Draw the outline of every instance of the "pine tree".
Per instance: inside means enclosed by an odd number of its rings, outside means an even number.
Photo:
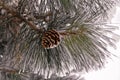
[[[115,6],[117,1],[113,0],[0,0],[0,80],[85,80],[81,77],[85,72],[89,72],[91,70],[96,70],[102,68],[106,62],[106,59],[111,57],[111,53],[105,48],[109,45],[115,48],[115,42],[118,40],[119,36],[113,32],[118,27],[108,25],[106,24],[109,17],[108,15],[113,7]],[[78,73],[79,76],[74,74]]]

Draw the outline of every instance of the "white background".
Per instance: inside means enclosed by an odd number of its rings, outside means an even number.
[[[112,60],[111,61],[110,59],[108,64],[106,64],[105,68],[104,68],[101,70],[91,72],[85,75],[86,79],[87,80],[120,80],[120,40],[117,44],[117,48],[115,51],[113,48],[109,48],[110,51],[114,54],[118,56],[118,57],[115,58],[114,56]],[[112,23],[115,25],[119,26],[120,29],[120,7],[117,6],[116,9],[116,14],[115,12],[111,22]],[[120,36],[120,30],[116,31],[116,34],[117,32]]]

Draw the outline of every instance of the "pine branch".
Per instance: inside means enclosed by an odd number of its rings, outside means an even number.
[[[28,78],[23,80],[29,80],[33,79],[37,80],[38,79],[45,80],[46,77],[49,80],[58,80],[56,79],[65,80],[70,79],[74,80],[72,76],[66,74],[69,73],[67,74],[73,73],[70,71],[74,70],[79,72],[83,72],[83,71],[87,72],[90,70],[94,70],[102,68],[106,62],[106,58],[110,58],[111,55],[110,52],[105,48],[109,45],[115,47],[115,43],[120,37],[119,35],[117,35],[112,31],[116,29],[116,27],[112,26],[108,26],[104,24],[102,25],[97,22],[99,22],[106,21],[107,13],[108,15],[109,11],[113,6],[116,1],[110,0],[70,0],[40,0],[40,2],[37,1],[39,0],[18,0],[18,4],[17,2],[14,8],[13,2],[14,4],[14,0],[5,0],[5,4],[0,1],[0,6],[6,10],[7,11],[4,16],[4,14],[3,14],[0,20],[0,24],[4,24],[5,25],[0,25],[1,30],[0,35],[5,35],[5,39],[7,42],[4,53],[2,55],[3,57],[0,63],[0,65],[8,66],[12,68],[13,69],[5,68],[1,68],[1,71],[5,72],[3,77],[8,77],[3,79],[4,80],[8,79],[22,80],[21,76],[20,77],[19,72],[20,70],[22,75],[23,74],[27,75],[28,73]],[[47,48],[42,46],[42,42],[45,38],[45,41],[50,41],[57,45],[53,46]],[[16,37],[12,34],[14,33],[15,35],[18,27],[20,27]],[[10,77],[6,74],[11,72],[16,74],[8,74],[12,77]],[[33,20],[28,20],[25,16]],[[25,24],[20,25],[21,21]],[[92,24],[87,24],[87,23],[91,23]],[[61,76],[65,76],[66,77],[61,77]],[[107,35],[105,34],[109,34],[109,36]],[[48,37],[45,35],[49,35]],[[4,18],[6,19],[1,19]],[[17,74],[19,75],[14,75]]]

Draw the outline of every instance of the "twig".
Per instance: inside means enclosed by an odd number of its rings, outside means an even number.
[[[59,31],[60,35],[64,36],[73,35],[80,35],[81,33],[81,35],[85,33],[86,32],[88,31],[85,29],[81,29],[83,28],[76,30],[72,31],[68,31],[60,32]]]
[[[0,71],[11,73],[18,73],[20,71],[13,69],[9,69],[1,67],[0,66]]]
[[[27,74],[31,74],[31,72],[23,72],[17,69],[11,68],[7,66],[0,66],[0,71],[5,72],[6,72],[14,74],[21,74],[22,75]]]

